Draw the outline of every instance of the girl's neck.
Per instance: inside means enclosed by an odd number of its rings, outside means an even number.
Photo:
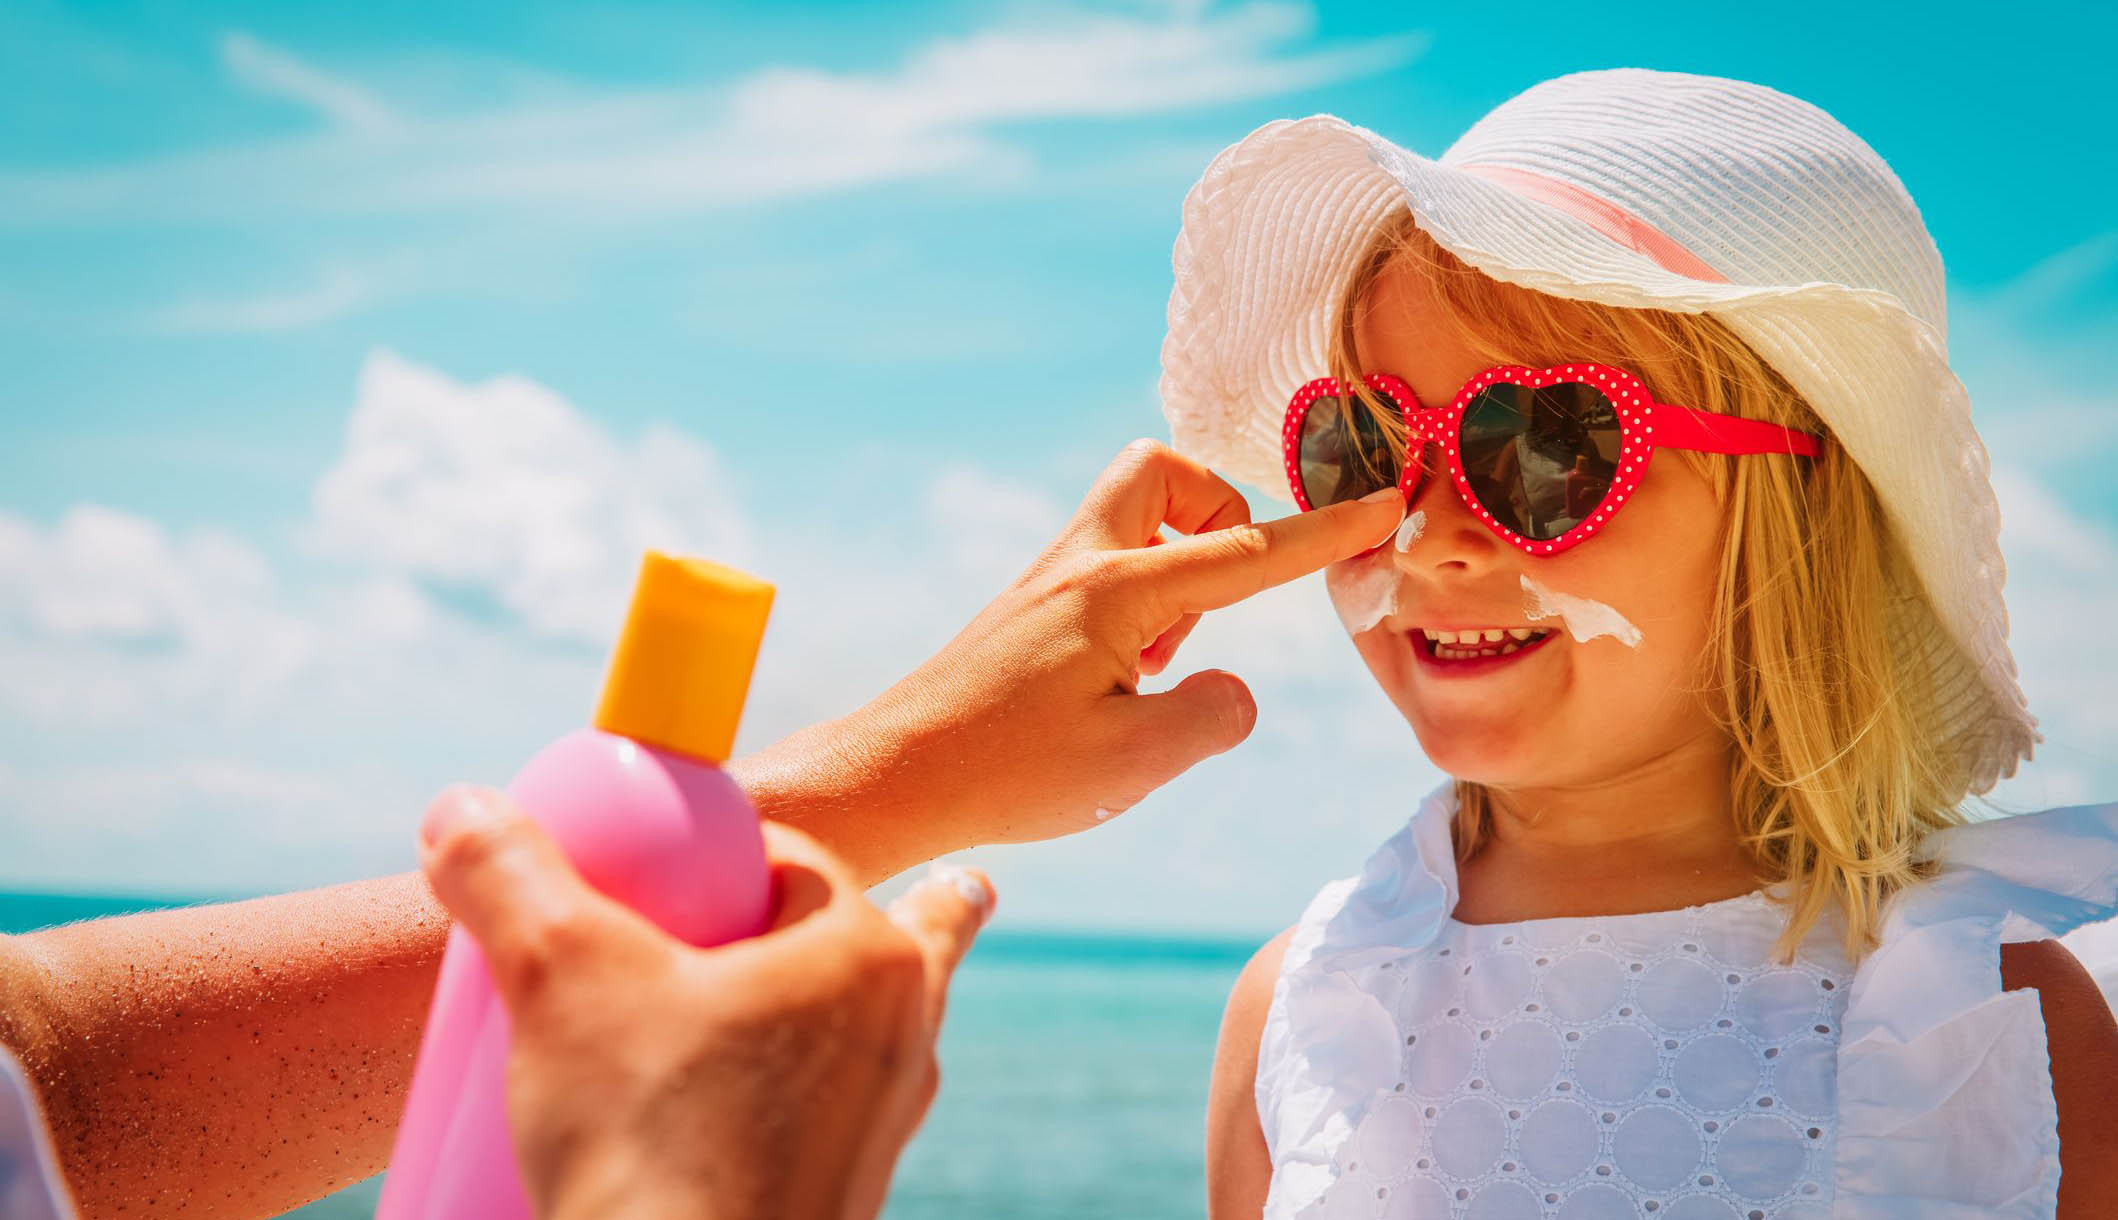
[[[1590,782],[1491,789],[1491,823],[1484,843],[1459,869],[1458,919],[1470,924],[1570,915],[1626,914],[1695,905],[1745,894],[1764,884],[1735,827],[1728,781],[1730,758],[1725,737],[1704,735],[1645,764]]]

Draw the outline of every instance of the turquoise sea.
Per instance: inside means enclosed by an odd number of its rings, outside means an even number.
[[[1102,1220],[1169,1220],[1204,1216],[1202,1120],[1218,1020],[1228,989],[1256,943],[1039,933],[996,928],[983,935],[959,971],[941,1039],[942,1093],[899,1166],[885,1220],[937,1220],[973,1215],[992,1220]],[[0,931],[18,931],[162,904],[127,899],[0,893]],[[377,1178],[288,1214],[301,1220],[350,1220],[371,1216],[380,1184]]]

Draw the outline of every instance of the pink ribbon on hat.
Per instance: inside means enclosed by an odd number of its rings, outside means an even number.
[[[1645,255],[1670,272],[1693,279],[1726,284],[1727,278],[1671,237],[1638,216],[1578,186],[1516,167],[1482,164],[1462,164],[1451,167],[1492,181],[1516,194],[1558,209],[1583,221],[1611,240]]]

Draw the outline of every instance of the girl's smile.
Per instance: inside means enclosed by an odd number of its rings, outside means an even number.
[[[1415,655],[1428,671],[1439,677],[1464,678],[1483,675],[1517,665],[1548,643],[1556,631],[1548,628],[1513,627],[1455,630],[1423,628],[1404,633]]]

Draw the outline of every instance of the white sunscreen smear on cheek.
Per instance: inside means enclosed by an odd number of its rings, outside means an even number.
[[[1402,575],[1385,553],[1378,552],[1328,564],[1325,570],[1326,589],[1348,634],[1358,634],[1372,629],[1384,619],[1397,611],[1397,589]]]
[[[1628,647],[1638,647],[1643,634],[1611,606],[1588,598],[1554,591],[1524,573],[1519,580],[1526,596],[1524,615],[1532,622],[1552,617],[1560,618],[1573,639],[1582,642],[1609,634]]]
[[[1394,547],[1400,553],[1406,552],[1422,537],[1426,521],[1426,516],[1423,510],[1416,510],[1407,516],[1397,529],[1395,536]]]

